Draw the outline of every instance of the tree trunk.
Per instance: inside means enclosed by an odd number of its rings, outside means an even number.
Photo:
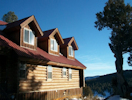
[[[118,47],[118,49],[116,49],[115,53],[115,57],[116,59],[115,64],[117,72],[117,84],[116,91],[115,89],[116,94],[119,94],[121,96],[126,97],[129,87],[128,89],[128,85],[123,75],[123,57],[121,48]]]

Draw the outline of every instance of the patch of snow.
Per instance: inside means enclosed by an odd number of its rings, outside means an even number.
[[[118,95],[115,95],[111,97],[107,100],[128,100],[130,99],[122,98]]]
[[[100,100],[104,100],[106,98],[102,97],[96,97]]]
[[[110,96],[110,94],[107,90],[105,91],[104,92],[105,96],[101,94],[99,94],[99,93],[95,91],[94,94],[94,96],[97,96],[101,98],[106,98]]]
[[[6,27],[6,25],[0,25],[0,30],[4,30]]]

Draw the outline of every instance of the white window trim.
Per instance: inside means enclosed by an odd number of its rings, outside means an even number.
[[[47,68],[47,81],[52,81],[53,77],[53,69],[51,65],[48,65]],[[52,73],[52,77],[50,78],[48,78],[48,72],[51,72]],[[51,71],[48,70],[49,67],[51,67]]]
[[[25,79],[26,78],[26,64],[20,63],[19,67],[21,72],[21,70],[25,70],[25,74],[24,72],[25,76],[25,77],[20,77],[20,76],[19,74],[20,79]],[[22,66],[22,67],[21,68],[21,66]]]
[[[23,39],[24,43],[28,44],[33,45],[36,43],[34,42],[33,44],[29,43],[24,40],[25,34],[25,30],[28,30],[29,32],[29,42],[30,40],[30,31],[32,31],[34,35],[34,32],[31,30],[27,28],[24,28],[23,37]],[[34,36],[34,41],[35,39],[35,34]]]
[[[51,37],[50,42],[50,50],[57,52],[58,50],[58,44],[56,40],[56,39],[52,39]],[[57,46],[57,48],[56,46],[57,50],[52,49],[51,46],[51,41],[53,40],[53,49],[55,46],[54,42],[56,42]]]
[[[62,76],[65,77],[67,76],[67,70],[68,69],[64,68],[62,70]],[[66,75],[64,75],[64,72],[66,72]]]
[[[74,51],[72,46],[69,46],[68,49],[68,51],[70,47],[71,48],[73,55],[70,55],[70,51],[67,52],[69,52],[69,56],[74,57]]]

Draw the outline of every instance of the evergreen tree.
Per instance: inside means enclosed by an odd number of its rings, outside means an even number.
[[[18,20],[17,14],[16,16],[15,13],[11,11],[7,12],[9,13],[3,15],[2,20],[8,23],[14,22],[14,21]]]
[[[106,2],[106,4],[104,8],[104,11],[96,13],[97,21],[95,21],[95,26],[99,31],[103,29],[104,28],[111,29],[111,38],[110,36],[111,43],[109,43],[109,46],[111,50],[114,54],[114,56],[116,59],[115,64],[117,72],[117,83],[116,94],[121,94],[119,95],[125,96],[125,95],[129,88],[128,85],[123,76],[123,54],[126,53],[130,53],[130,57],[128,57],[128,61],[129,65],[132,65],[132,8],[129,4],[125,5],[124,0],[108,0],[108,2]]]
[[[93,93],[90,87],[86,85],[85,86],[83,89],[83,95],[86,96],[91,96],[92,98],[93,94]]]

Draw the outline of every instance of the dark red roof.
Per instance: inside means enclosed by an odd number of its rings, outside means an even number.
[[[5,26],[7,26],[6,29],[7,29],[19,26],[19,25],[27,19],[30,17],[26,17],[26,18],[19,20],[16,21],[8,24]]]
[[[68,45],[68,44],[72,38],[73,37],[69,37],[69,38],[62,39],[64,40],[64,45]]]
[[[42,32],[44,33],[43,37],[49,37],[49,36],[56,28],[52,29]]]
[[[49,36],[56,28],[48,30],[47,31],[43,31],[43,33],[44,35],[40,37],[38,37],[38,42],[42,41],[49,38]]]
[[[0,20],[0,25],[4,25],[8,24],[8,23]]]
[[[16,52],[18,56],[27,57],[31,58],[32,59],[39,59],[43,60],[56,62],[59,63],[67,64],[77,66],[79,66],[83,68],[87,68],[82,64],[77,60],[78,59],[72,60],[68,59],[65,57],[61,55],[57,56],[51,55],[46,52],[38,47],[37,46],[37,50],[33,50],[21,47],[13,42],[2,35],[1,34],[3,32],[0,32],[0,42],[0,46],[4,46],[10,48],[11,48]]]

